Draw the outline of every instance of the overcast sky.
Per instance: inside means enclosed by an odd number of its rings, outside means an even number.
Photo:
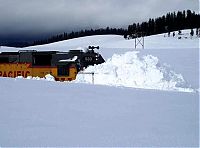
[[[156,17],[164,15],[168,12],[171,12],[181,10],[185,10],[189,9],[198,12],[199,10],[199,0],[0,0],[0,38],[21,38],[44,37],[56,33],[76,31],[82,29],[86,29],[102,27],[110,26],[111,27],[126,27],[134,22],[139,22],[148,20],[151,17]]]

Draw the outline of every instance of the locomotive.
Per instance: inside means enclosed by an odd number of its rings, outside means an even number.
[[[80,50],[70,50],[67,52],[51,51],[47,51],[25,50],[20,50],[17,52],[4,52],[0,53],[0,77],[13,77],[21,76],[26,77],[30,76],[35,77],[45,77],[45,75],[50,74],[55,77],[55,80],[60,81],[68,81],[75,80],[76,78],[77,73],[90,65],[100,64],[106,61],[103,58],[99,53],[94,51],[95,48],[99,49],[99,47],[89,46],[87,50],[86,51]]]

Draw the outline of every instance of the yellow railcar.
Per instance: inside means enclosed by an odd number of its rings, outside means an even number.
[[[42,66],[32,67],[31,64],[23,63],[18,63],[12,64],[2,63],[4,64],[0,64],[0,77],[9,77],[14,78],[20,76],[26,77],[30,76],[34,77],[38,77],[42,78],[46,76],[44,75],[51,74],[53,77],[54,75],[55,80],[60,81],[68,81],[75,80],[76,78],[77,73],[77,69],[75,65],[76,64],[72,64],[64,70],[62,70],[67,72],[64,74],[60,74],[60,76],[58,70],[60,69],[57,67],[45,66],[47,67]]]
[[[26,77],[30,76],[34,77],[38,77],[42,78],[46,76],[44,75],[51,74],[53,77],[54,75],[55,80],[60,81],[68,81],[75,80],[76,78],[77,73],[77,69],[74,63],[71,63],[69,67],[66,67],[61,70],[63,71],[59,73],[59,69],[61,69],[60,67],[42,66],[32,66],[31,63],[0,63],[0,77],[10,77],[14,78],[20,76]]]
[[[4,52],[0,53],[0,77],[10,77],[14,78],[20,76],[26,77],[30,76],[35,77],[40,77],[42,78],[46,76],[44,75],[50,74],[55,77],[55,80],[60,81],[68,81],[75,80],[77,75],[78,71],[76,64],[78,64],[76,62],[68,59],[63,61],[59,59],[61,59],[66,58],[62,56],[64,55],[63,53],[61,58],[57,52],[47,52],[27,51],[20,51],[18,52]]]
[[[90,65],[99,64],[103,63],[105,61],[104,60],[101,55],[93,51],[95,47],[89,47],[89,48],[85,53],[81,50],[72,50],[68,52],[48,51],[23,50],[16,52],[4,52],[0,53],[0,77],[12,77],[14,78],[18,76],[29,77],[27,76],[38,77],[44,78],[47,74],[50,74],[55,77],[55,80],[60,81],[68,81],[75,80],[76,78],[77,73],[81,70]]]

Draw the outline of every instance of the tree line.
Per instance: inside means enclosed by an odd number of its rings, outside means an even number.
[[[124,35],[127,31],[127,29],[119,28],[121,29],[111,28],[108,27],[106,28],[97,29],[93,30],[94,29],[88,30],[83,30],[76,32],[67,33],[65,32],[62,34],[60,34],[56,35],[44,40],[38,40],[33,42],[32,46],[34,45],[38,45],[47,44],[60,41],[76,38],[81,37],[95,35],[106,35],[111,34],[120,35]]]
[[[133,24],[128,26],[128,30],[127,31],[124,35],[125,38],[129,37],[134,38],[137,36],[146,36],[158,34],[163,33],[169,33],[175,31],[186,29],[189,29],[200,28],[200,15],[195,13],[190,10],[185,11],[184,9],[184,11],[180,11],[171,13],[166,13],[168,14],[161,16],[163,17],[154,18],[156,19],[150,18],[148,21],[140,23],[133,23]]]

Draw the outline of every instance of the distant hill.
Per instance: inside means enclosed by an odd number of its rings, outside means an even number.
[[[19,47],[19,48],[31,46],[33,43],[32,42],[20,41],[0,41],[0,46],[14,47]]]
[[[0,48],[0,52],[6,51],[13,52],[11,51],[26,50],[31,50],[48,51],[52,50],[53,51],[57,50],[58,51],[67,51],[71,49],[77,49],[79,50],[87,48],[89,46],[99,46],[100,48],[99,52],[104,55],[112,55],[116,52],[120,53],[124,53],[126,51],[134,50],[135,46],[135,39],[125,40],[123,36],[119,35],[92,35],[94,36],[89,36],[76,38],[68,40],[61,41],[47,44],[34,46],[30,46],[25,48],[17,48],[1,46]],[[147,49],[172,49],[177,48],[182,49],[189,48],[187,49],[195,48],[199,49],[199,36],[196,35],[192,36],[190,35],[191,29],[186,29],[188,30],[181,30],[181,34],[179,34],[179,31],[175,31],[175,36],[173,36],[172,32],[170,36],[166,33],[155,35],[148,36],[144,37],[144,48]],[[143,47],[139,45],[137,48],[140,49]]]

